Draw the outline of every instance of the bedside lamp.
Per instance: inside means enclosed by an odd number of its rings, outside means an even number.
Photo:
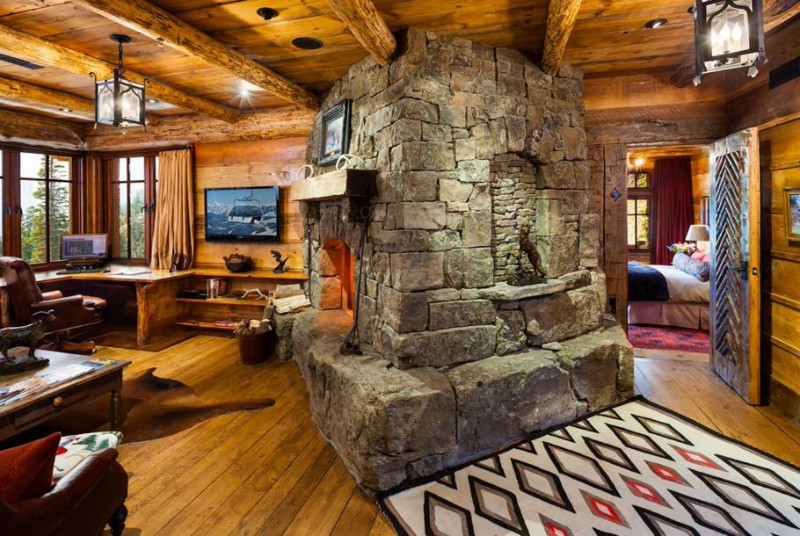
[[[707,225],[691,225],[686,236],[685,240],[688,242],[694,242],[699,251],[700,249],[698,243],[701,242],[708,242],[710,239],[709,229]]]

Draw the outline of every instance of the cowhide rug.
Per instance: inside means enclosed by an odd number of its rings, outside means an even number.
[[[276,402],[272,399],[235,399],[223,402],[207,402],[198,397],[191,388],[179,381],[155,376],[155,368],[149,368],[139,373],[124,377],[122,395],[122,411],[125,417],[121,430],[124,435],[124,443],[128,443],[151,440],[176,434],[210,418],[239,411],[256,410],[271,406]],[[108,428],[109,409],[107,396],[69,410],[47,425],[56,429],[64,435]]]

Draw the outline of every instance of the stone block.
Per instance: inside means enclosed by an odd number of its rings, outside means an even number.
[[[422,141],[443,142],[453,142],[452,131],[452,127],[445,125],[441,125],[425,123],[422,123]]]
[[[580,232],[579,247],[580,263],[582,267],[593,268],[598,266],[599,240],[599,226],[600,222],[598,214],[585,214],[580,216]]]
[[[448,180],[444,179],[439,181],[439,200],[443,202],[452,203],[450,202],[464,203],[468,201],[473,191],[473,184],[463,182],[456,180]]]
[[[406,142],[391,148],[391,171],[446,171],[455,169],[455,161],[452,143],[426,142]]]
[[[494,151],[495,154],[500,155],[505,154],[509,152],[508,134],[505,118],[501,118],[492,121],[489,125]]]
[[[376,338],[379,326],[377,311],[377,300],[373,297],[362,295],[359,299],[359,312],[358,323],[359,335],[362,341],[368,344],[373,344]],[[377,296],[377,284],[374,284],[375,287],[374,296]],[[368,281],[368,287],[370,286]]]
[[[444,279],[446,286],[456,288],[475,288],[488,287],[493,285],[494,262],[490,248],[464,248],[445,252],[444,263]]]
[[[527,344],[527,337],[525,331],[525,322],[523,313],[519,310],[498,310],[496,314],[497,337],[496,354],[501,355],[511,354],[523,350]]]
[[[470,131],[471,138],[476,141],[476,159],[490,159],[494,157],[495,153],[491,129],[488,123],[484,122],[480,122],[471,128]],[[488,121],[488,116],[486,117],[482,117],[475,121]]]
[[[463,245],[470,248],[477,247],[487,247],[491,245],[492,237],[492,219],[490,211],[471,211],[464,214],[464,224],[462,232]]]
[[[529,345],[536,346],[552,342],[559,342],[585,334],[600,327],[605,306],[605,281],[600,281],[589,286],[578,289],[520,302],[520,307],[525,315],[526,327]]]
[[[378,175],[376,181],[379,201],[390,203],[401,201],[435,201],[437,196],[437,181],[438,173],[421,171],[415,172],[385,172]],[[377,221],[374,217],[373,221]]]
[[[374,245],[381,251],[385,253],[398,253],[424,251],[428,248],[429,242],[429,232],[421,230],[381,230],[376,234],[371,236]]]
[[[471,160],[476,159],[477,143],[476,139],[459,139],[455,140],[455,155],[456,161]]]
[[[537,188],[542,189],[574,189],[576,185],[575,174],[575,170],[572,162],[565,161],[539,167],[537,174]]]
[[[445,204],[440,202],[409,202],[407,203],[395,203],[388,205],[385,226],[388,229],[394,229],[411,230],[415,229],[428,230],[435,230],[444,228],[446,223],[446,213]]]
[[[559,134],[563,141],[563,149],[566,160],[585,160],[587,155],[587,139],[584,130],[580,128],[568,127],[559,127]]]
[[[439,330],[458,327],[485,325],[492,325],[495,321],[495,309],[491,301],[485,300],[461,300],[454,301],[431,303],[429,307],[430,320],[429,325],[430,330]]]
[[[422,367],[445,367],[460,363],[483,359],[494,354],[496,343],[496,326],[475,326],[402,334],[398,334],[387,325],[384,325],[382,331],[384,352],[393,365],[401,370]]]
[[[431,368],[404,371],[388,366],[385,360],[370,352],[357,356],[343,356],[338,352],[351,317],[341,312],[342,319],[307,314],[299,320],[294,342],[296,360],[307,387],[312,420],[320,431],[331,443],[358,484],[372,490],[387,490],[406,480],[415,469],[433,473],[445,468],[454,462],[455,440],[455,402],[452,389],[444,375]]]
[[[505,118],[507,129],[508,151],[518,153],[524,151],[525,147],[525,142],[527,135],[527,123],[525,117],[512,116],[508,116]]]
[[[445,253],[440,252],[427,252],[423,253],[395,253],[391,255],[391,265],[392,287],[401,291],[415,291],[441,288],[444,284],[443,270]]]
[[[421,141],[422,137],[422,122],[418,120],[406,119],[401,119],[396,121],[376,135],[375,139],[377,144],[380,149],[390,148],[405,142]]]
[[[394,104],[393,109],[392,120],[396,121],[400,119],[409,119],[423,121],[429,123],[438,123],[438,106],[421,100],[408,98],[403,98]]]
[[[625,332],[617,321],[613,326],[606,328],[603,334],[609,339],[617,344],[618,351],[617,362],[617,386],[618,396],[620,400],[625,400],[634,396],[634,359],[633,348],[631,344],[628,340]]]
[[[576,271],[580,265],[580,259],[578,253],[578,245],[579,239],[578,234],[566,229],[566,234],[556,235],[537,239],[536,245],[541,259],[542,265],[548,277],[555,278],[570,272]]]
[[[275,354],[279,361],[284,362],[292,361],[293,357],[292,329],[295,318],[295,314],[275,314],[274,319],[276,338],[276,345]]]
[[[429,251],[446,251],[461,247],[463,246],[460,233],[454,230],[446,229],[447,230],[436,231],[431,233],[429,239]]]
[[[439,105],[439,119],[441,124],[445,124],[455,128],[466,128],[466,108],[462,106],[444,105]]]
[[[456,367],[445,373],[454,390],[458,414],[457,421],[458,453],[461,457],[499,447],[513,439],[572,420],[577,416],[578,406],[570,388],[570,379],[568,374],[560,368],[553,353],[548,351],[536,350],[525,353],[507,356],[497,356]]]
[[[489,191],[489,185],[486,183],[476,183],[468,200],[469,206],[469,210],[474,211],[489,211],[492,207],[491,195]]]
[[[570,373],[573,388],[578,399],[586,403],[588,412],[595,411],[613,404],[618,401],[617,379],[618,371],[619,345],[603,332],[589,334],[561,342],[562,349],[557,353],[559,362],[564,369]]]
[[[428,325],[428,300],[425,292],[400,292],[389,287],[381,286],[379,290],[377,305],[377,312],[381,319],[389,325],[398,333],[406,333],[416,331],[424,331]]]
[[[489,182],[490,166],[488,160],[466,160],[464,161],[459,161],[457,167],[458,179],[463,182]]]

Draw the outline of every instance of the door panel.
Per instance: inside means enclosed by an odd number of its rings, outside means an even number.
[[[711,145],[711,281],[711,323],[712,369],[751,404],[760,404],[760,301],[759,262],[760,240],[760,179],[758,161],[758,136],[756,130],[752,129],[732,135]]]

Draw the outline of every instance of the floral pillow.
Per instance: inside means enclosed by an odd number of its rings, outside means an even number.
[[[57,480],[63,477],[84,459],[93,453],[110,448],[114,448],[121,442],[122,436],[122,432],[106,431],[68,436],[64,436],[61,440],[56,455],[53,475],[53,479]]]
[[[710,277],[710,264],[708,263],[693,259],[684,253],[680,252],[675,254],[673,261],[673,266],[682,271],[697,278],[699,281],[704,282],[708,281]]]

